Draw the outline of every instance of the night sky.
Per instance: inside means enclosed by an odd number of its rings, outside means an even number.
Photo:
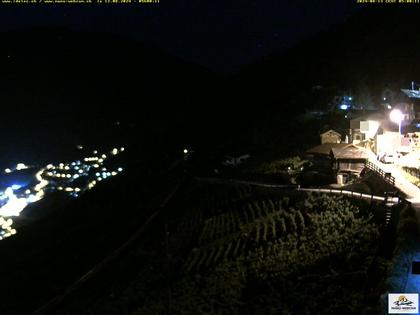
[[[283,50],[308,37],[343,21],[355,11],[354,1],[348,0],[304,1],[282,0],[257,1],[243,0],[235,4],[224,1],[171,1],[161,0],[161,4],[137,5],[85,5],[81,6],[67,5],[55,5],[26,7],[22,6],[2,6],[0,13],[0,29],[4,31],[43,26],[52,27],[66,27],[74,30],[110,32],[153,43],[175,55],[189,61],[201,64],[221,73],[232,73],[240,67],[268,54]]]

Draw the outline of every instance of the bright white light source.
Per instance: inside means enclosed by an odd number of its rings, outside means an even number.
[[[28,203],[25,198],[18,198],[14,195],[13,190],[10,186],[5,190],[5,194],[8,198],[8,202],[0,208],[0,215],[3,216],[9,217],[10,216],[18,216],[22,210],[26,207]],[[4,230],[3,225],[6,227],[11,225],[13,221],[9,219],[1,226]]]
[[[118,172],[122,172],[123,170],[123,168],[119,167],[118,170]]]
[[[187,151],[189,150],[185,149],[183,150],[184,154],[187,154],[189,152]]]
[[[126,149],[123,147],[121,147],[120,150],[122,152]]]
[[[114,155],[118,154],[118,149],[116,148],[115,147],[112,151],[113,156]]]
[[[5,173],[11,173],[12,172],[10,168],[6,168],[5,171]]]
[[[28,167],[23,163],[18,163],[16,166],[16,170],[18,170],[27,169]]]
[[[403,120],[403,115],[400,110],[396,109],[395,109],[390,112],[390,116],[389,116],[391,121],[398,124]]]
[[[12,190],[17,190],[21,188],[23,186],[16,184],[14,184],[11,186]]]
[[[36,196],[34,195],[30,195],[27,197],[27,201],[30,203],[32,203],[37,201],[40,199]]]

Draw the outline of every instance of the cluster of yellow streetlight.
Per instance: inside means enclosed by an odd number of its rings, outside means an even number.
[[[12,227],[13,221],[11,218],[6,219],[2,217],[0,217],[0,225],[2,230],[0,233],[0,240],[4,240],[3,239],[11,236],[16,234],[17,233],[16,229],[15,229]]]
[[[40,169],[35,176],[38,182],[33,188],[26,189],[23,196],[15,195],[13,190],[19,188],[9,187],[1,196],[8,201],[0,208],[0,240],[10,236],[16,234],[16,230],[12,228],[13,220],[6,217],[14,216],[18,216],[23,209],[29,204],[37,201],[41,199],[45,196],[45,189],[49,184],[48,178],[60,178],[70,180],[79,178],[81,176],[87,176],[91,167],[96,168],[100,168],[107,157],[106,153],[99,156],[84,157],[84,161],[89,163],[83,164],[79,161],[68,163],[60,163],[56,166],[52,164],[48,164],[45,168]],[[98,182],[110,176],[115,176],[124,170],[120,167],[115,171],[109,171],[103,166],[100,173],[95,173],[95,179],[88,182],[84,189],[92,189]],[[61,185],[56,187],[59,191],[69,192],[72,195],[77,196],[83,189],[79,187],[74,187]],[[19,163],[13,168],[6,168],[4,173],[9,173],[29,168],[23,163]],[[120,148],[113,148],[110,155],[116,155],[125,150],[123,146]],[[95,150],[93,152],[96,156],[99,152]],[[48,177],[44,178],[45,174]]]

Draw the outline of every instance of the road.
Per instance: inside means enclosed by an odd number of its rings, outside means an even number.
[[[391,174],[395,179],[395,187],[402,191],[406,196],[407,201],[411,202],[413,207],[416,211],[417,218],[418,218],[420,222],[420,188],[408,181],[404,175],[404,174],[400,167],[394,164],[385,164],[380,162],[375,159],[377,158],[371,158],[369,161],[379,167],[386,172]]]

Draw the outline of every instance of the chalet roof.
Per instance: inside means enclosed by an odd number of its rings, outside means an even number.
[[[367,149],[351,144],[349,144],[343,147],[333,148],[331,150],[334,159],[369,159],[370,155],[371,155],[369,151]]]
[[[327,131],[320,134],[321,136],[324,135],[329,134],[327,133],[332,133],[336,135],[341,137],[341,134],[338,132],[332,129],[331,129],[327,130]]]
[[[319,145],[309,149],[305,152],[308,154],[324,155],[329,156],[332,148],[340,148],[344,147],[348,145],[347,143],[326,143]]]
[[[401,89],[402,92],[410,98],[420,98],[420,90],[413,90],[405,89]]]

